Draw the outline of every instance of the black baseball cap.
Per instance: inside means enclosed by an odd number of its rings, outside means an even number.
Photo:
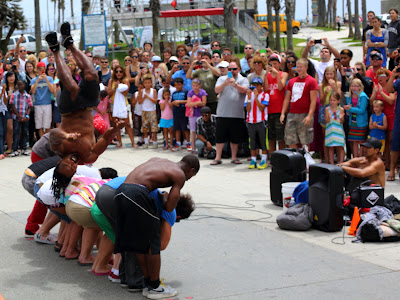
[[[370,55],[370,58],[373,59],[375,57],[379,59],[379,60],[383,60],[383,55],[379,52],[375,53],[374,53]]]
[[[206,113],[210,113],[211,111],[211,109],[209,107],[205,106],[201,108],[200,111],[201,114]]]
[[[368,148],[381,149],[382,145],[382,144],[377,138],[371,137],[363,143],[360,145]]]

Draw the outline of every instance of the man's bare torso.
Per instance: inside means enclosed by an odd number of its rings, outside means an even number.
[[[166,159],[157,158],[153,158],[148,161],[140,165],[133,170],[126,178],[125,183],[132,184],[139,184],[147,187],[151,191],[157,188],[170,187],[174,184],[176,180],[180,180],[185,181],[185,175],[181,168],[178,165],[178,164]]]

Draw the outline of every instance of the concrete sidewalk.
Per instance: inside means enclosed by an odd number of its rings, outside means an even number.
[[[184,186],[183,191],[191,193],[198,206],[190,220],[174,225],[171,242],[167,250],[162,253],[162,264],[161,277],[165,277],[165,282],[178,289],[179,293],[175,299],[252,299],[352,299],[356,297],[367,299],[397,299],[400,289],[396,281],[400,274],[399,243],[377,243],[355,244],[346,236],[344,245],[339,244],[342,240],[342,232],[328,233],[312,230],[305,232],[290,232],[280,230],[276,224],[276,216],[282,212],[282,208],[273,205],[269,197],[269,170],[247,170],[247,161],[240,165],[232,165],[229,160],[224,160],[222,165],[210,166],[208,160],[201,160],[201,171]],[[139,294],[133,294],[108,281],[106,277],[96,277],[90,273],[90,267],[79,267],[75,261],[66,261],[58,256],[51,246],[38,244],[24,239],[24,229],[26,218],[33,206],[34,200],[22,187],[20,182],[24,170],[30,163],[30,157],[6,158],[0,162],[0,225],[2,229],[0,236],[0,293],[7,299],[145,299]],[[136,166],[152,157],[162,157],[177,161],[188,151],[174,153],[170,151],[123,148],[107,150],[94,165],[98,167],[114,167],[121,175],[126,175]],[[399,181],[387,182],[386,195],[392,193],[400,197]],[[220,204],[235,206],[228,209]],[[262,219],[258,222],[243,221]]]

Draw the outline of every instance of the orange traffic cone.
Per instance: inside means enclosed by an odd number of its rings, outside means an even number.
[[[351,235],[355,236],[357,231],[357,227],[361,219],[360,218],[358,207],[355,207],[352,219],[351,224],[348,230],[348,234]]]

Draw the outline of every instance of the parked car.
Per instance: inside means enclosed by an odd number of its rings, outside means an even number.
[[[36,41],[35,37],[29,34],[24,34],[25,40],[19,45],[26,48],[27,52],[35,52],[36,50]],[[12,35],[7,46],[7,48],[9,51],[15,49],[17,42],[20,37],[20,35],[14,35],[13,37]],[[43,46],[43,42],[42,40],[42,44]]]
[[[261,25],[263,27],[268,30],[268,15],[266,14],[255,14],[254,17],[255,21]],[[287,31],[287,19],[285,14],[280,14],[280,31],[286,33]],[[300,28],[300,22],[296,21],[292,19],[292,26],[293,34],[297,34],[299,32]],[[274,33],[276,31],[275,16],[274,14],[273,16],[274,21],[273,26]]]

